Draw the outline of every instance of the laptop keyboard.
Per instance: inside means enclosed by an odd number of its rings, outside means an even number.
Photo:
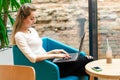
[[[69,55],[71,55],[71,58],[65,59],[66,58],[62,58],[58,59],[58,58],[53,60],[53,62],[66,62],[73,61],[77,60],[79,54],[77,53],[73,53]]]

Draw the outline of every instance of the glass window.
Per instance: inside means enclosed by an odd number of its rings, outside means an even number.
[[[107,37],[109,40],[109,44],[112,49],[114,59],[115,58],[116,58],[120,57],[120,36],[119,38],[120,30],[120,4],[119,6],[120,0],[98,0],[98,43],[99,47],[98,45],[99,49],[98,47],[99,50],[98,55],[99,53],[99,58],[104,58],[105,56],[106,50],[107,48],[106,41]]]

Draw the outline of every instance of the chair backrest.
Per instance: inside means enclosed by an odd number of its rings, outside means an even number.
[[[13,65],[0,65],[0,80],[35,80],[35,72],[33,67],[27,66]]]

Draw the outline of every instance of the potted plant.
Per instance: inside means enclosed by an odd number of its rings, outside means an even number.
[[[13,18],[12,18],[10,13],[17,12],[17,11],[21,5],[22,4],[26,3],[30,3],[32,1],[30,0],[0,0],[0,48],[8,47],[9,45],[9,40],[7,32],[7,26],[6,28],[8,20],[8,18],[11,23],[13,26],[14,20]]]

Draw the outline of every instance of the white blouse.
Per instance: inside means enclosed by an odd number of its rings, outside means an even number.
[[[42,41],[37,32],[34,28],[29,28],[30,32],[29,34],[24,33],[22,32],[18,32],[15,34],[15,38],[16,44],[22,52],[31,62],[35,62],[36,60],[36,56],[39,55],[45,55],[46,53],[47,52],[43,49],[42,45]]]

